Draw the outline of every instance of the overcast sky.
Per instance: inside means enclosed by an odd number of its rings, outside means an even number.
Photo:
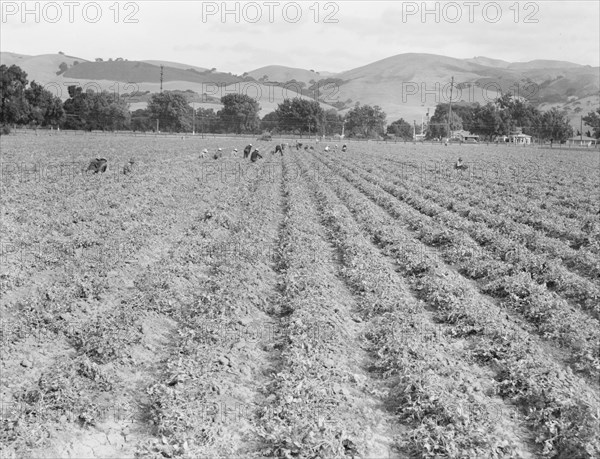
[[[25,2],[30,12],[23,17],[22,1],[2,1],[0,50],[31,55],[62,52],[85,59],[120,57],[135,60],[151,59],[175,61],[237,74],[274,64],[324,71],[340,72],[401,53],[416,52],[439,54],[460,58],[483,56],[515,62],[542,59],[562,60],[592,66],[600,66],[600,3],[596,0],[583,1],[495,2],[482,1],[426,2],[429,13],[424,15],[423,2],[382,1],[292,2],[227,2],[226,6],[230,13],[223,17],[223,2],[179,1],[95,2]]]

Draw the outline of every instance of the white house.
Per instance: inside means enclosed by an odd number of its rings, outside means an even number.
[[[517,144],[530,144],[531,142],[531,136],[524,134],[521,133],[517,134],[510,134],[509,137],[509,142],[511,142]]]
[[[521,127],[517,127],[516,129],[509,134],[508,139],[509,142],[517,144],[530,144],[531,142],[531,136],[522,133],[522,129]]]
[[[585,136],[576,136],[571,138],[567,139],[566,144],[570,146],[583,146],[587,147],[594,146],[597,144],[597,139],[591,137]]]
[[[480,136],[472,134],[468,131],[464,130],[459,130],[457,131],[453,131],[452,134],[451,138],[453,139],[457,139],[464,142],[465,141],[471,140],[478,141]]]

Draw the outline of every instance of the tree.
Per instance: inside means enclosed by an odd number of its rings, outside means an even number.
[[[0,65],[0,125],[13,124],[21,124],[28,123],[29,107],[24,96],[24,92],[28,82],[26,73],[19,67],[15,65],[8,67],[5,65]]]
[[[69,65],[64,62],[60,62],[62,63],[59,66],[59,71],[55,73],[58,75],[59,75],[67,71],[69,67],[67,66]]]
[[[191,132],[192,122],[192,108],[189,104],[184,96],[170,91],[162,91],[164,92],[152,95],[148,104],[148,108],[154,120],[159,119],[159,129],[174,132]]]
[[[155,127],[155,122],[153,122],[151,114],[149,110],[145,109],[139,109],[134,111],[131,115],[131,119],[130,126],[133,131],[141,131],[143,132],[148,131],[152,131]]]
[[[65,124],[66,129],[79,129],[92,130],[96,129],[107,130],[113,130],[124,129],[128,127],[130,122],[129,106],[124,99],[115,94],[104,91],[97,93],[90,89],[84,93],[81,87],[72,85],[68,87],[69,95],[71,97],[64,102],[63,107],[67,117]]]
[[[195,123],[196,121],[195,131],[198,132],[199,131],[203,133],[206,132],[217,133],[222,132],[221,120],[215,111],[211,108],[207,109],[200,107],[196,112]]]
[[[330,109],[325,112],[324,125],[323,131],[326,136],[332,136],[337,134],[341,134],[343,125],[343,116],[339,115],[337,110],[333,109]]]
[[[265,131],[273,133],[274,132],[279,132],[279,117],[277,112],[274,111],[267,114],[262,118],[260,127],[263,132]]]
[[[218,114],[222,125],[228,132],[234,132],[238,134],[245,132],[255,132],[259,127],[260,123],[258,115],[260,108],[259,102],[245,94],[227,94],[220,99],[224,107]]]
[[[411,140],[413,137],[413,126],[409,123],[401,118],[400,119],[390,124],[387,128],[387,133],[394,136],[402,138],[405,140]]]
[[[542,138],[551,139],[562,142],[573,135],[573,129],[569,122],[566,112],[558,110],[556,107],[542,114],[541,119],[540,135]]]
[[[497,107],[494,103],[488,102],[486,105],[481,107],[476,111],[474,121],[470,128],[471,133],[492,139],[496,136],[508,134],[508,128]]]
[[[531,105],[526,99],[513,96],[509,93],[497,99],[496,103],[501,112],[501,116],[505,122],[507,132],[503,132],[503,134],[509,133],[518,127],[522,128],[523,133],[530,135],[536,134],[536,127],[540,122],[540,112]]]
[[[315,133],[320,131],[323,124],[325,114],[319,103],[315,101],[297,97],[292,99],[286,99],[277,106],[276,113],[278,118],[280,130],[287,132],[296,132],[300,134],[307,133]]]
[[[49,126],[57,127],[65,118],[65,113],[61,99],[34,81],[32,81],[29,88],[25,89],[24,94],[25,99],[29,107],[29,122],[34,125]]]
[[[455,112],[454,107],[449,121],[448,116],[449,108],[448,104],[438,104],[434,113],[430,120],[428,137],[430,138],[449,137],[449,133],[447,128],[449,123],[451,131],[454,131],[463,129],[463,119]]]
[[[582,118],[584,123],[589,126],[593,129],[593,134],[596,139],[600,139],[600,107],[595,110],[597,111],[592,111]]]
[[[345,116],[346,128],[350,136],[372,137],[381,136],[384,134],[384,128],[386,117],[386,115],[379,106],[361,105],[357,102],[354,108],[349,111]]]

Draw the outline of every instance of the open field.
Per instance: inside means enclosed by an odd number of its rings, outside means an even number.
[[[69,458],[359,457],[600,458],[600,153],[475,145],[436,145],[349,143],[349,152],[287,150],[282,158],[268,153],[275,143],[254,141],[265,157],[255,164],[243,159],[241,140],[110,136],[8,136],[1,136],[1,259],[0,272],[1,390],[0,449],[2,457]],[[109,172],[90,176],[81,171],[93,157],[108,158]],[[220,160],[198,158],[203,147],[213,153],[218,141],[225,154]],[[119,172],[131,156],[137,160],[132,175]],[[452,167],[459,155],[470,169],[458,174]]]

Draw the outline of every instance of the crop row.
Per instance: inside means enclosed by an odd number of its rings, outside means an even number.
[[[475,213],[459,217],[452,212],[453,205],[448,204],[450,209],[421,197],[416,186],[416,192],[392,175],[380,170],[377,174],[358,169],[354,166],[348,165],[350,169],[376,184],[402,201],[410,205],[420,213],[435,218],[446,227],[446,231],[452,230],[466,233],[485,250],[493,254],[498,260],[508,261],[518,269],[529,273],[536,282],[560,294],[565,298],[574,301],[597,318],[600,314],[600,307],[598,303],[600,296],[600,289],[591,281],[569,271],[556,261],[544,254],[534,254],[521,244],[507,236],[503,236],[475,217]],[[499,226],[503,225],[503,219],[499,219]],[[478,211],[477,216],[482,212]]]
[[[470,170],[461,176],[453,173],[453,163],[449,161],[443,162],[437,161],[430,165],[399,159],[397,153],[392,155],[388,154],[369,155],[374,158],[381,159],[400,166],[405,174],[425,180],[443,180],[464,186],[468,185],[470,189],[476,188],[480,189],[491,197],[501,196],[506,197],[507,205],[512,205],[516,210],[528,208],[536,215],[548,216],[563,222],[566,227],[575,229],[581,227],[580,220],[593,218],[598,209],[595,196],[598,192],[594,172],[596,166],[581,165],[577,167],[581,173],[564,182],[564,175],[554,176],[549,170],[538,170],[543,159],[523,164],[517,163],[510,168],[514,171],[504,171],[507,157],[488,165],[489,159],[468,162]],[[549,167],[555,167],[556,161],[548,161]],[[560,190],[557,197],[555,191]]]
[[[473,286],[431,257],[415,244],[406,244],[412,238],[398,226],[398,222],[373,206],[372,202],[353,187],[341,182],[333,184],[335,191],[349,208],[353,209],[353,215],[362,228],[378,242],[386,254],[393,258],[416,290],[420,291],[423,299],[433,308],[438,319],[453,326],[448,330],[453,336],[469,339],[468,353],[477,361],[491,364],[495,369],[498,393],[517,404],[526,415],[537,436],[536,441],[543,445],[545,456],[594,457],[600,450],[595,413],[598,406],[597,398],[584,382],[546,357],[540,346],[525,332],[505,317],[504,311],[478,293]],[[359,181],[338,170],[355,184]]]
[[[351,180],[359,189],[396,218],[410,222],[408,227],[416,232],[415,237],[441,254],[445,261],[455,266],[462,273],[480,282],[481,291],[502,298],[506,305],[519,312],[532,326],[541,335],[569,348],[572,354],[574,368],[590,375],[597,375],[599,370],[599,356],[600,328],[596,320],[590,318],[578,311],[573,311],[568,304],[533,281],[528,274],[514,269],[510,265],[511,260],[495,260],[487,250],[482,250],[475,241],[465,237],[457,230],[457,226],[444,225],[437,219],[422,215],[394,199],[394,192],[386,181],[376,176],[363,176],[362,180],[347,170],[338,172]]]
[[[276,372],[269,386],[268,404],[259,412],[258,433],[268,447],[264,452],[267,456],[286,457],[334,457],[343,456],[349,445],[353,445],[357,452],[364,455],[367,450],[367,431],[361,424],[361,415],[351,403],[348,374],[350,363],[335,353],[335,349],[343,349],[350,353],[352,348],[335,312],[340,306],[333,287],[330,254],[326,243],[319,233],[319,223],[303,182],[292,180],[289,159],[284,157],[283,172],[284,221],[280,230],[278,269],[280,276],[279,303],[281,314],[282,339]],[[277,413],[277,416],[265,416],[264,413]]]
[[[48,427],[46,423],[71,421],[83,426],[98,425],[106,408],[100,400],[104,398],[131,408],[136,404],[126,396],[125,383],[122,378],[123,370],[115,371],[115,366],[132,366],[130,351],[139,344],[142,335],[141,324],[147,309],[134,288],[139,267],[111,254],[101,254],[101,258],[59,259],[57,265],[64,269],[48,288],[38,293],[33,291],[25,298],[18,301],[16,307],[20,309],[3,336],[6,345],[17,352],[21,341],[32,334],[39,345],[48,347],[51,341],[53,353],[64,337],[75,352],[57,355],[55,361],[41,371],[41,376],[13,395],[22,408],[20,416],[5,434],[17,449],[34,447],[39,439],[27,434],[28,429],[43,436]],[[126,249],[129,255],[162,257],[166,250],[156,246],[176,237],[178,231],[191,221],[192,215],[180,211],[159,201],[172,198],[166,194],[156,193],[149,203],[168,212],[153,212],[149,221],[147,216],[141,218],[149,228],[154,228],[154,233],[137,232],[138,239]],[[194,201],[194,196],[190,195],[179,204],[188,208]],[[105,243],[110,245],[120,235],[105,235]],[[131,285],[124,285],[122,278],[132,276]],[[105,222],[106,214],[93,217],[101,222]],[[196,181],[192,170],[188,176],[189,180]],[[144,206],[135,207],[146,210]],[[139,260],[142,265],[147,261]]]
[[[225,430],[230,435],[248,431],[254,416],[255,399],[248,399],[248,387],[259,383],[259,361],[250,366],[245,361],[257,359],[256,354],[250,357],[246,353],[263,343],[246,343],[252,335],[251,327],[254,318],[263,317],[268,309],[265,286],[269,284],[270,254],[264,250],[250,250],[253,245],[265,246],[270,235],[263,223],[272,218],[264,199],[274,191],[273,185],[265,187],[265,181],[258,179],[250,182],[227,188],[190,229],[184,240],[174,249],[172,259],[147,276],[141,289],[148,305],[166,313],[177,322],[175,338],[159,379],[148,385],[149,416],[155,426],[155,434],[161,440],[140,445],[138,453],[141,457],[173,455],[190,457],[240,454],[235,445],[226,442]],[[263,331],[266,327],[266,318],[257,327]]]
[[[474,456],[501,457],[519,448],[507,433],[499,431],[494,423],[498,420],[490,410],[491,400],[485,397],[473,396],[472,368],[450,352],[445,339],[439,335],[437,327],[423,307],[404,286],[402,279],[396,274],[391,266],[361,233],[350,213],[321,182],[311,180],[311,187],[326,225],[330,230],[332,239],[342,254],[343,274],[358,299],[363,314],[370,322],[367,336],[372,353],[377,359],[375,365],[387,380],[391,390],[388,398],[400,420],[409,426],[399,443],[404,450],[418,457],[465,454]],[[470,405],[469,414],[455,408]]]
[[[600,253],[600,242],[598,232],[600,228],[593,224],[594,218],[589,216],[587,221],[582,221],[583,215],[577,215],[576,220],[567,218],[557,213],[554,209],[548,210],[546,200],[547,196],[535,197],[531,194],[536,190],[537,184],[519,188],[509,192],[506,187],[492,186],[487,182],[481,183],[476,180],[477,170],[470,171],[462,175],[453,174],[452,169],[448,169],[444,175],[440,169],[434,168],[421,174],[410,173],[410,163],[395,160],[382,155],[379,159],[383,159],[396,165],[395,171],[399,165],[404,179],[413,182],[418,179],[419,184],[428,189],[434,190],[439,187],[439,183],[452,179],[454,199],[475,207],[483,207],[492,212],[500,213],[518,223],[524,224],[536,230],[543,231],[548,237],[560,239],[568,244],[573,248],[584,248],[596,254]]]
[[[473,220],[484,222],[509,237],[517,240],[533,251],[540,253],[545,253],[561,259],[566,266],[591,279],[598,279],[600,275],[600,258],[596,252],[592,252],[587,248],[593,249],[600,241],[598,233],[599,228],[595,228],[591,219],[587,226],[589,233],[583,233],[573,237],[579,245],[585,242],[587,246],[580,247],[576,250],[563,242],[544,235],[536,228],[519,221],[519,215],[526,215],[521,209],[517,210],[510,209],[511,203],[516,197],[503,192],[490,193],[487,187],[463,186],[464,181],[456,180],[451,187],[444,181],[443,177],[432,176],[432,180],[427,181],[421,180],[409,174],[400,174],[401,182],[412,189],[423,190],[419,193],[426,198],[431,199],[450,210]],[[365,164],[397,175],[402,169],[385,167],[378,164],[374,159]],[[583,225],[579,221],[579,229]],[[450,188],[452,193],[447,193]]]

